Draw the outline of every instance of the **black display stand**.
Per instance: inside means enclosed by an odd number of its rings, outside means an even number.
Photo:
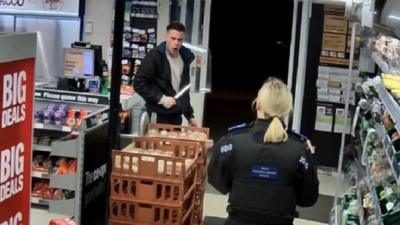
[[[107,218],[108,198],[106,190],[109,183],[108,181],[107,160],[109,150],[107,145],[108,127],[108,122],[102,124],[85,135],[85,145],[83,173],[82,200],[81,198],[81,225],[107,225]]]

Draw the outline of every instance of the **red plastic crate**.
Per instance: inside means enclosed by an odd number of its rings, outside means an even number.
[[[187,165],[188,159],[181,158],[170,156],[165,156],[149,154],[143,152],[137,153],[138,152],[119,151],[113,150],[112,157],[113,163],[112,172],[117,175],[137,177],[138,178],[157,180],[165,180],[169,182],[179,181],[183,180],[192,174],[196,169],[196,159],[191,160]]]
[[[207,166],[203,163],[198,162],[197,165],[196,171],[197,170],[196,184],[202,184],[206,182],[207,174]]]
[[[150,122],[148,130],[154,129],[159,131],[163,130],[170,131],[188,132],[189,131],[195,132],[194,131],[205,133],[209,138],[209,128],[200,127],[184,126],[168,124],[163,124],[151,123]]]
[[[194,225],[198,225],[202,224],[203,220],[203,208],[201,207],[196,207],[196,205],[193,209],[191,217],[191,224]]]
[[[194,192],[195,190],[195,198],[194,202],[197,207],[201,206],[202,208],[203,206],[205,190],[205,185],[206,187],[205,183],[203,184],[198,185],[196,184],[195,188]]]
[[[166,124],[158,124],[150,123],[149,126],[149,130],[155,130],[159,132],[159,133],[164,130],[170,132],[189,132],[187,131],[196,132],[194,131],[205,133],[208,139],[209,137],[209,128],[190,127],[186,126],[182,126]],[[183,137],[179,136],[179,135],[173,138],[166,136],[156,135],[158,136],[152,136],[150,137],[155,137],[164,138],[170,140],[171,140],[194,141],[200,143],[202,150],[201,154],[199,158],[204,158],[202,159],[207,160],[207,153],[209,149],[213,146],[213,140],[211,139],[205,140],[201,140],[191,139],[188,137]]]
[[[110,218],[109,220],[111,224],[144,224],[165,225],[181,225],[187,222],[192,220],[192,212],[194,207],[193,198],[193,194],[192,197],[185,200],[181,207],[176,207],[172,206],[162,205],[158,203],[148,204],[140,203],[135,201],[131,201],[124,199],[113,197],[110,198]]]
[[[195,141],[200,143],[204,152],[207,153],[208,150],[212,147],[214,143],[212,139],[209,139],[210,135],[209,134],[209,130],[208,128],[200,127],[194,127],[182,126],[167,124],[162,124],[152,123],[150,124],[149,125],[149,131],[152,130],[156,130],[158,134],[155,134],[155,136],[150,136],[152,137],[169,138],[167,139],[190,141]],[[172,138],[171,136],[166,136],[160,135],[161,131],[173,132],[177,132],[178,133],[183,132],[188,133],[189,131],[192,132],[200,132],[206,134],[206,136],[207,140],[202,140],[194,139],[190,138],[190,137],[177,135]],[[146,136],[154,135],[149,132]],[[207,154],[205,154],[205,159],[207,159]]]
[[[199,142],[195,141],[187,141],[168,138],[156,137],[152,137],[143,136],[139,137],[135,137],[133,140],[134,145],[136,148],[147,149],[157,149],[169,151],[173,152],[176,157],[186,158],[190,159],[194,159],[200,155],[203,159],[202,148]]]
[[[170,182],[136,178],[127,176],[123,176],[112,174],[111,179],[111,196],[116,197],[127,199],[131,199],[137,201],[150,203],[155,202],[173,204],[174,206],[178,206],[182,205],[184,201],[193,195],[196,186],[194,181],[195,181],[196,174],[194,170],[192,170],[192,175],[188,176],[186,179],[181,182]]]
[[[176,157],[190,158],[192,159],[197,156],[197,171],[196,183],[203,183],[206,177],[206,172],[207,153],[204,147],[203,148],[199,141],[195,141],[179,140],[167,138],[153,137],[135,137],[134,140],[134,145],[136,148],[147,149],[157,149],[169,151],[173,152]]]
[[[125,221],[115,221],[110,219],[108,225],[147,225],[160,224],[158,223],[138,223],[130,221],[131,222]],[[192,221],[192,216],[190,215],[184,220],[182,224],[178,224],[181,225],[202,225],[200,224],[193,224]]]

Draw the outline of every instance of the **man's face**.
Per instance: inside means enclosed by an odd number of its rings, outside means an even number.
[[[175,57],[177,56],[182,45],[185,34],[186,33],[178,31],[176,30],[172,29],[166,32],[166,47],[168,52],[171,56]]]

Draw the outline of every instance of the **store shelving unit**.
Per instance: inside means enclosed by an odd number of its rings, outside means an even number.
[[[37,144],[36,144],[34,145],[33,146],[33,150],[36,151],[50,152],[51,151],[51,147],[49,146]]]
[[[400,131],[400,105],[387,90],[382,82],[375,86],[375,90],[378,94],[379,98],[390,115],[394,123],[394,127],[395,127],[397,131]],[[400,185],[400,165],[397,160],[396,155],[396,151],[391,143],[390,139],[386,133],[383,125],[379,125],[381,126],[377,129],[383,141],[385,151],[391,167],[392,172],[398,185]],[[381,58],[377,52],[370,51],[371,57],[379,68],[383,73],[387,73],[396,74],[397,69],[391,69],[385,61]]]
[[[37,197],[31,197],[31,204],[33,204],[45,206],[49,206],[49,200]]]
[[[142,61],[147,53],[152,49],[156,47],[157,41],[158,8],[159,4],[157,0],[137,1],[127,0],[125,3],[125,7],[123,43],[122,64],[122,83],[130,85],[140,66]]]
[[[108,120],[108,112],[109,110],[107,105],[83,103],[75,101],[66,101],[50,99],[45,97],[59,95],[61,100],[63,94],[70,96],[74,94],[70,92],[65,93],[55,90],[46,90],[46,93],[53,93],[53,95],[36,95],[35,104],[36,110],[46,107],[49,103],[54,104],[62,104],[78,110],[84,110],[89,112],[86,118],[81,121],[80,126],[71,127],[64,124],[55,124],[45,123],[37,118],[34,125],[35,131],[35,136],[40,138],[41,135],[52,135],[56,134],[58,138],[47,145],[37,143],[33,147],[33,152],[43,152],[49,154],[50,160],[63,158],[76,159],[76,172],[70,171],[66,174],[59,175],[53,172],[49,169],[50,173],[33,171],[32,174],[32,179],[43,179],[48,180],[50,188],[59,189],[73,194],[68,196],[64,199],[59,200],[45,199],[38,197],[31,197],[31,203],[34,204],[48,206],[51,213],[56,213],[70,216],[75,218],[75,221],[81,221],[82,217],[82,210],[87,207],[96,196],[91,199],[87,199],[88,191],[85,187],[87,186],[85,176],[97,168],[89,168],[90,164],[85,163],[85,156],[88,157],[104,147],[107,140],[105,137],[100,136],[97,142],[92,138],[88,139],[87,137],[100,130],[106,135]],[[96,161],[95,156],[93,160],[95,167],[101,166],[106,163],[106,156]],[[78,95],[85,95],[81,93],[75,93]],[[103,178],[101,182],[105,182]],[[96,193],[101,194],[102,192]]]
[[[395,156],[395,150],[393,146],[390,142],[389,136],[388,135],[384,135],[386,136],[384,140],[385,146],[384,148],[388,159],[389,160],[389,164],[391,168],[393,174],[398,185],[400,185],[400,181],[399,177],[400,173],[400,167],[397,160]]]
[[[367,148],[367,142],[371,141],[369,137],[364,137],[363,134],[366,130],[362,131],[363,127],[358,124],[359,130],[354,137],[364,146],[361,160],[366,168],[361,168],[365,173],[366,178],[362,178],[364,187],[368,187],[369,191],[368,197],[373,205],[369,206],[368,210],[363,208],[363,199],[366,195],[360,189],[360,181],[357,177],[357,194],[359,221],[361,225],[367,224],[366,212],[369,220],[376,218],[377,225],[385,225],[400,224],[399,215],[400,212],[396,209],[391,210],[387,207],[385,202],[389,200],[381,196],[382,189],[387,190],[385,185],[400,185],[400,166],[397,160],[400,153],[397,153],[387,132],[383,124],[383,111],[386,109],[393,121],[394,128],[400,132],[400,108],[399,104],[386,88],[381,80],[377,79],[366,85],[371,89],[371,93],[364,93],[361,98],[366,98],[369,104],[373,104],[370,109],[363,111],[366,113],[371,110],[374,127],[373,128],[378,136],[377,141],[378,139],[380,143],[379,147],[375,146],[373,150]],[[372,45],[374,37],[362,37],[369,41],[367,45],[369,49],[369,57],[382,72],[400,75],[397,68],[390,67],[394,64],[385,61],[387,57],[377,52],[374,46]],[[367,151],[380,151],[379,160],[372,162],[373,158],[378,156],[371,156],[372,153]],[[382,168],[385,172],[384,178],[378,176],[384,176],[375,170],[377,166]],[[383,182],[379,179],[389,179],[391,184]],[[370,29],[365,33],[376,35]],[[383,159],[383,162],[378,161]],[[390,186],[387,188],[393,188]]]
[[[395,123],[395,128],[400,131],[400,108],[399,104],[395,101],[393,97],[386,89],[382,83],[376,88],[379,95],[379,97],[383,103],[390,114],[392,119]]]
[[[35,123],[34,126],[35,129],[41,129],[45,130],[54,131],[71,132],[73,130],[78,130],[78,128],[75,128],[63,125],[46,124],[44,123]]]
[[[399,75],[397,71],[392,69],[390,69],[389,65],[380,57],[378,53],[374,52],[371,52],[371,57],[379,68],[380,68],[382,72],[387,73]]]
[[[362,197],[360,188],[357,188],[357,192],[358,206],[358,211],[360,222],[360,224],[364,224],[365,223],[363,217],[364,219],[364,213],[362,205]]]
[[[396,156],[400,153],[396,153],[391,140],[384,126],[381,121],[383,121],[383,109],[386,109],[394,123],[396,130],[400,131],[400,108],[399,104],[385,87],[382,82],[376,82],[380,79],[378,79],[368,84],[372,92],[364,96],[368,98],[370,103],[376,105],[372,107],[372,114],[380,118],[374,122],[374,131],[378,135],[377,140],[379,140],[383,153],[383,164],[391,166],[383,170],[388,170],[388,174],[392,174],[397,185],[399,185],[400,166],[398,163]],[[398,224],[398,222],[393,223],[393,218],[398,218],[399,211],[395,210],[387,213],[383,213],[384,211],[385,204],[381,205],[383,200],[377,194],[378,186],[384,188],[381,183],[379,185],[374,182],[374,177],[372,172],[370,155],[368,155],[367,142],[370,141],[368,137],[363,137],[361,129],[358,136],[363,147],[363,152],[365,164],[366,176],[365,180],[370,191],[374,208],[374,214],[379,224],[379,225]],[[374,61],[381,71],[390,73],[396,70],[390,69],[388,65],[379,54],[375,52],[370,47],[370,58],[374,60]],[[366,224],[366,221],[363,220],[364,216],[363,212],[366,211],[360,207],[359,209],[360,225]],[[357,193],[358,198],[362,201],[361,193]],[[372,150],[376,152],[380,150]]]
[[[46,179],[50,179],[50,176],[48,172],[34,171],[32,171],[32,177],[37,178]]]
[[[382,214],[380,208],[379,203],[379,199],[375,190],[375,186],[371,178],[372,178],[372,174],[370,165],[369,162],[366,171],[367,169],[367,180],[371,193],[375,211],[375,216],[380,223],[378,224],[383,225],[382,221],[380,219]]]

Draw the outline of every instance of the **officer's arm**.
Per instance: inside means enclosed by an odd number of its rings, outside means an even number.
[[[212,154],[208,169],[208,182],[216,189],[223,194],[229,193],[231,189],[232,179],[232,174],[230,169],[230,165],[232,156],[232,152],[233,148],[232,143],[229,142],[229,138],[223,137],[218,142],[212,149]]]
[[[317,174],[316,168],[311,155],[308,150],[304,149],[303,154],[299,157],[298,174],[298,179],[295,185],[297,200],[297,205],[304,207],[311,206],[315,204],[318,198],[319,194],[319,182]]]

